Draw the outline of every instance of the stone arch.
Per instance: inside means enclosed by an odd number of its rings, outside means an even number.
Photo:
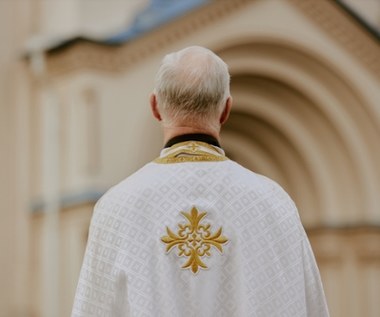
[[[376,123],[376,115],[344,72],[324,58],[296,44],[274,39],[256,39],[232,44],[220,49],[217,53],[229,64],[232,77],[231,86],[234,102],[234,109],[223,133],[224,147],[230,155],[250,168],[275,179],[287,189],[296,201],[305,225],[311,227],[328,225],[343,226],[369,222],[376,209],[376,190],[379,178],[376,162],[380,161],[379,151],[370,146],[379,134],[379,127]]]

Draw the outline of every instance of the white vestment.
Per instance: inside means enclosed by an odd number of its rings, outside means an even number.
[[[193,141],[180,143],[162,151],[160,158],[150,163],[108,191],[96,204],[90,228],[89,238],[75,298],[72,316],[91,317],[95,316],[200,317],[248,317],[252,316],[325,317],[328,313],[319,273],[309,242],[302,226],[294,203],[279,185],[267,178],[247,170],[235,162],[227,159],[221,149],[202,142]]]

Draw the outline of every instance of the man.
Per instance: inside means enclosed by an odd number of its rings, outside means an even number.
[[[232,103],[229,88],[229,74],[226,64],[210,50],[200,47],[190,47],[165,56],[157,75],[155,89],[150,99],[152,113],[162,124],[165,146],[159,157],[108,191],[96,205],[91,223],[89,239],[77,290],[72,316],[163,316],[167,317],[260,316],[328,316],[325,300],[318,270],[307,238],[292,200],[276,183],[265,177],[249,171],[226,157],[220,145],[219,134],[221,126],[228,118]]]

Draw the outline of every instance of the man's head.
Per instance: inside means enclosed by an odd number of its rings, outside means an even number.
[[[155,89],[151,99],[151,104],[154,114],[157,119],[161,120],[164,126],[170,128],[178,126],[186,126],[196,128],[212,128],[219,131],[220,126],[227,119],[231,104],[230,89],[230,76],[228,72],[228,68],[221,58],[208,49],[197,46],[192,46],[179,51],[166,55],[163,60],[156,76]]]

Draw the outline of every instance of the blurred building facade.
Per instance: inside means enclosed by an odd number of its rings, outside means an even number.
[[[287,190],[295,201],[314,249],[321,272],[332,316],[380,316],[380,194],[380,46],[376,26],[380,21],[380,3],[372,1],[293,0],[143,1],[0,1],[0,33],[3,44],[0,57],[0,129],[2,181],[0,185],[1,231],[0,316],[69,316],[87,236],[93,205],[104,191],[156,157],[162,145],[160,129],[149,114],[148,97],[153,88],[154,75],[164,54],[191,45],[202,45],[214,50],[228,63],[232,77],[233,113],[221,136],[227,155],[254,171],[272,177]]]

